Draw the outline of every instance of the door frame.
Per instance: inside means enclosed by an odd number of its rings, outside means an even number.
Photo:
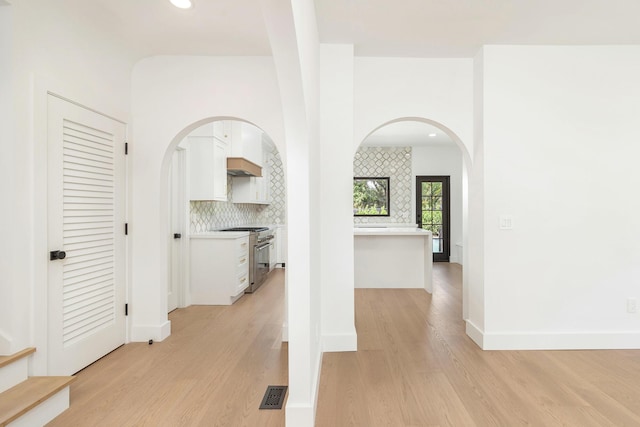
[[[450,262],[451,247],[450,226],[451,222],[450,203],[450,176],[440,175],[420,175],[416,177],[415,205],[416,209],[416,221],[418,228],[422,228],[422,223],[421,216],[422,212],[421,205],[421,184],[424,182],[432,182],[437,181],[442,182],[442,202],[443,224],[443,253],[433,254],[433,262]]]
[[[89,94],[74,87],[62,84],[58,81],[42,75],[34,75],[33,77],[32,132],[27,138],[33,148],[32,159],[33,192],[31,201],[33,219],[31,256],[33,274],[29,288],[24,291],[32,293],[30,297],[32,313],[30,317],[32,324],[30,329],[32,334],[29,342],[38,349],[32,356],[32,375],[40,376],[48,375],[48,359],[49,355],[48,336],[48,264],[48,205],[47,201],[48,159],[47,136],[48,122],[47,103],[50,95],[64,100],[117,121],[126,125],[126,139],[130,138],[130,128],[127,121],[128,113],[114,108],[114,105],[96,94]],[[125,160],[125,221],[129,221],[131,208],[130,201],[131,187],[130,178],[130,160],[128,155]],[[129,303],[131,292],[130,239],[127,239],[125,261],[125,301]],[[125,316],[125,343],[130,342],[130,318]],[[93,104],[94,108],[86,107]]]
[[[180,261],[181,265],[180,274],[180,280],[175,290],[176,294],[177,308],[182,308],[187,306],[187,284],[189,279],[188,258],[189,224],[188,220],[189,216],[189,205],[187,202],[188,193],[187,195],[187,149],[180,147],[176,147],[173,156],[178,156],[176,159],[180,169],[177,179],[177,195],[178,209],[175,210],[178,216],[179,230],[174,230],[173,206],[170,206],[176,201],[172,199],[174,182],[176,177],[172,168],[170,173],[169,190],[169,228],[168,232],[169,244],[169,250],[167,250],[169,270],[168,279],[173,281],[173,275],[171,272],[175,262],[173,258],[172,246],[175,242],[173,235],[176,231],[181,233],[180,244]]]

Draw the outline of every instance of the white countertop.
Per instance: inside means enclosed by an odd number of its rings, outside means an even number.
[[[204,232],[190,235],[190,239],[235,239],[243,237],[249,236],[249,232],[243,231],[224,232],[220,231],[210,231],[208,232]]]
[[[386,228],[378,227],[373,228],[359,227],[355,227],[354,230],[354,235],[357,236],[428,236],[432,233],[430,231],[419,228],[395,227]]]
[[[250,232],[242,231],[220,231],[214,230],[212,231],[202,232],[191,234],[190,238],[202,239],[204,238],[227,239],[233,239],[248,236]],[[258,225],[248,225],[245,227],[267,227],[272,230],[286,227],[286,224],[270,224],[264,225],[260,224]],[[236,227],[243,227],[243,225],[239,225],[241,226]]]

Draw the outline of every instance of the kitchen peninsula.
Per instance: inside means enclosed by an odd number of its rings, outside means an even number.
[[[355,288],[424,288],[427,292],[432,293],[433,284],[432,273],[432,232],[420,228],[410,227],[355,227],[354,232],[354,246]]]

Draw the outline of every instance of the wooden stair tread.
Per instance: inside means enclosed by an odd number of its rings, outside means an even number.
[[[0,368],[10,364],[15,361],[28,356],[36,351],[32,346],[31,348],[27,348],[11,355],[5,356],[0,356]]]
[[[77,378],[73,376],[47,376],[45,377],[30,377],[27,380],[0,394],[0,426],[4,426],[26,413],[30,410],[70,384]]]

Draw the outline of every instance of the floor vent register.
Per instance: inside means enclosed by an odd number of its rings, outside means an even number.
[[[282,409],[283,404],[285,399],[287,390],[287,386],[273,386],[268,386],[259,409]]]

